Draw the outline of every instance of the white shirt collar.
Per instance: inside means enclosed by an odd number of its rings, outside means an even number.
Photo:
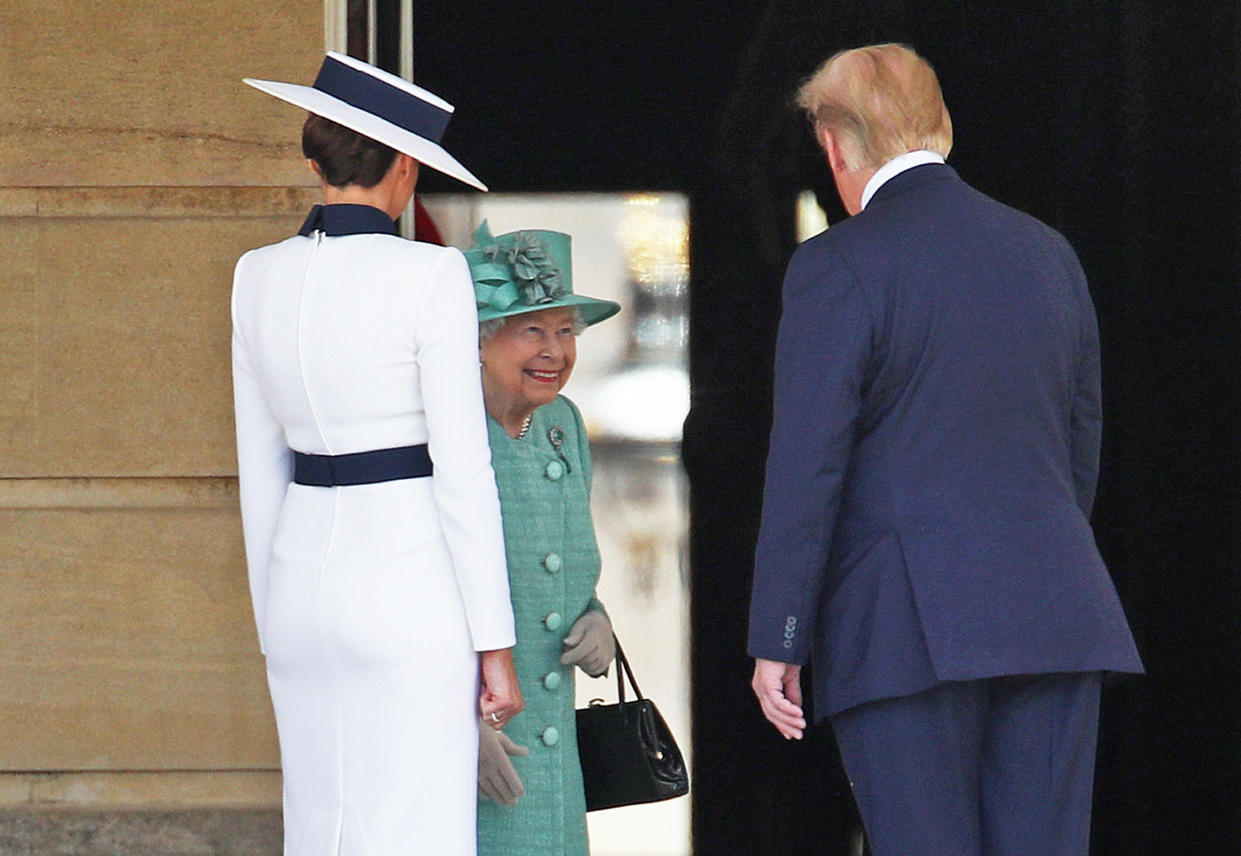
[[[937,153],[927,150],[917,150],[900,155],[888,161],[876,171],[866,184],[861,199],[861,206],[863,210],[874,195],[883,184],[900,173],[917,166],[934,163],[942,164],[946,162],[943,157]]]

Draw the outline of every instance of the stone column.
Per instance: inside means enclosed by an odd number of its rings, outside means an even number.
[[[158,815],[183,838],[170,852],[230,852],[227,846],[189,843],[227,840],[228,812],[269,812],[245,835],[278,836],[278,751],[246,587],[236,494],[229,369],[229,294],[233,262],[242,251],[290,235],[317,194],[298,148],[301,112],[243,85],[243,75],[308,82],[322,57],[324,9],[303,0],[123,0],[94,4],[6,0],[0,7],[0,423],[0,822],[2,852],[50,852],[58,829],[85,842],[106,823],[149,832]],[[128,852],[164,853],[152,842]]]

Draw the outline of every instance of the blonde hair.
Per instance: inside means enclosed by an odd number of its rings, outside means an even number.
[[[812,120],[821,146],[823,130],[831,130],[849,170],[873,169],[906,152],[927,149],[946,157],[952,147],[952,125],[936,76],[929,63],[910,48],[901,44],[890,43],[845,50],[832,56],[801,86],[796,99]]]

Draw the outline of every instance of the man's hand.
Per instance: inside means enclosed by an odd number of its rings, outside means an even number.
[[[800,666],[760,658],[755,660],[755,668],[752,685],[764,715],[786,739],[802,739],[807,723],[801,706],[802,696],[800,684]]]
[[[507,806],[514,805],[524,793],[524,786],[511,761],[509,756],[527,756],[530,749],[518,745],[502,732],[492,729],[480,718],[479,725],[479,756],[478,789],[483,797]]]

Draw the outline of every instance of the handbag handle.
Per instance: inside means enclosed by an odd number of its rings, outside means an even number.
[[[626,695],[623,677],[627,676],[638,701],[644,698],[639,688],[628,660],[617,637],[613,634],[616,651],[616,660],[618,664],[617,673],[618,697],[620,703],[625,703]]]

